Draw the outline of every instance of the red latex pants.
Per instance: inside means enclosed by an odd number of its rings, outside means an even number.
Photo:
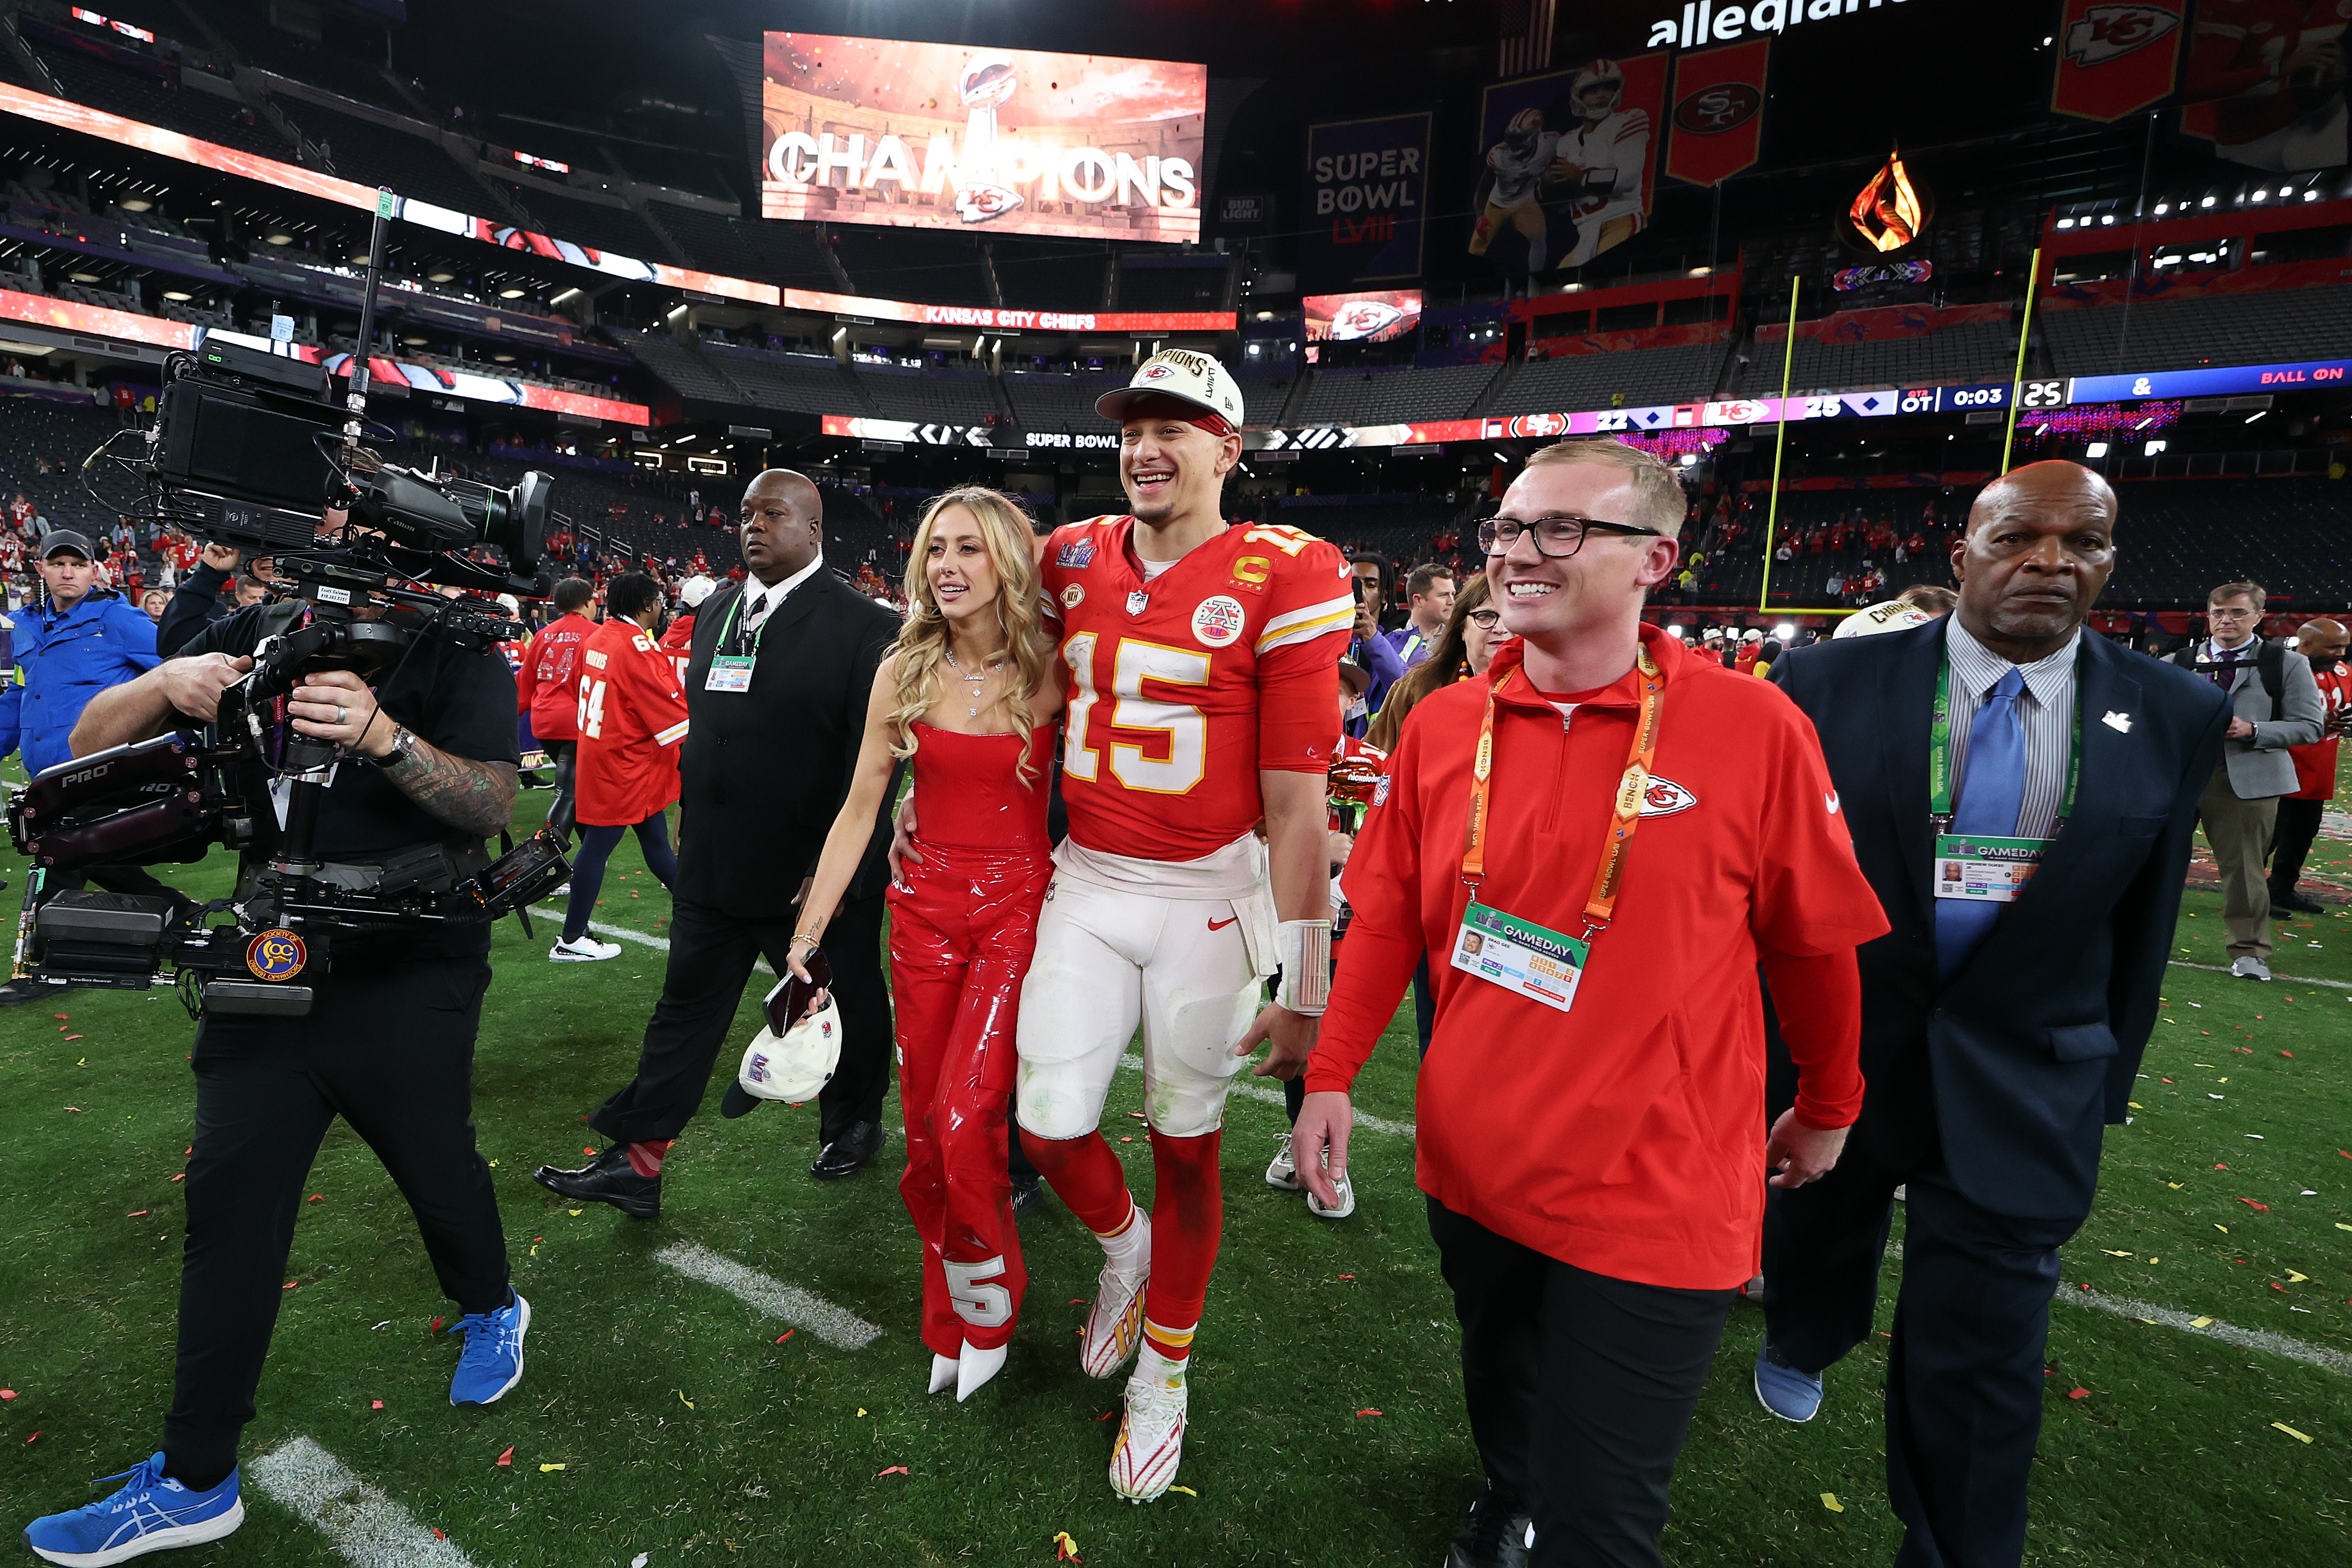
[[[906,867],[907,881],[889,891],[891,966],[908,1164],[899,1190],[924,1247],[922,1340],[934,1353],[954,1357],[965,1342],[985,1350],[1012,1339],[1027,1277],[1011,1210],[1006,1143],[1009,1108],[1017,1071],[1014,1035],[1022,981],[1034,945],[1037,918],[1053,866],[1041,853],[985,851],[925,843],[923,863]]]

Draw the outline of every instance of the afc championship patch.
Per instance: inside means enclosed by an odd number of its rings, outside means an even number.
[[[1223,648],[1236,641],[1244,630],[1245,612],[1241,603],[1232,595],[1219,595],[1202,601],[1196,608],[1192,618],[1192,630],[1197,641],[1211,648]]]
[[[257,933],[248,944],[245,958],[249,971],[257,980],[273,983],[289,981],[302,972],[307,961],[307,947],[300,936],[282,928],[273,928]]]
[[[1056,556],[1056,566],[1062,568],[1085,568],[1090,564],[1095,555],[1096,544],[1092,539],[1083,539],[1066,542],[1060,547]]]

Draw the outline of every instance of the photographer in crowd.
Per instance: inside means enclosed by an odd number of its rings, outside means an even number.
[[[132,1468],[121,1490],[88,1507],[35,1521],[26,1536],[36,1553],[55,1563],[115,1562],[145,1536],[180,1546],[226,1536],[242,1521],[236,1459],[282,1298],[281,1284],[309,1169],[338,1114],[372,1147],[412,1207],[442,1291],[458,1304],[464,1345],[451,1388],[452,1404],[473,1407],[495,1402],[520,1381],[530,1306],[510,1289],[500,1215],[471,1118],[472,1058],[481,1004],[490,978],[488,926],[456,923],[333,933],[331,964],[311,963],[313,1003],[308,1016],[213,1014],[194,1038],[195,1130],[185,1181],[186,1216],[174,1396],[158,1453]],[[484,866],[483,839],[509,825],[517,784],[514,679],[496,648],[471,651],[421,635],[375,689],[346,670],[311,672],[278,705],[281,736],[330,742],[341,754],[318,813],[314,847],[330,873],[359,882],[389,859],[437,846],[457,878]],[[301,626],[314,612],[299,599],[245,608],[203,630],[181,656],[93,699],[72,734],[77,756],[214,720],[224,691],[243,678],[262,638]],[[274,812],[256,812],[261,837],[238,868],[241,891],[267,874],[279,830]],[[270,772],[256,758],[242,764],[247,798],[270,800]]]

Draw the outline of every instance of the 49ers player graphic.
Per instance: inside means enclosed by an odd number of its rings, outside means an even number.
[[[1645,220],[1643,180],[1653,128],[1646,110],[1621,107],[1625,79],[1615,61],[1596,58],[1573,75],[1566,96],[1575,117],[1568,131],[1547,132],[1542,110],[1527,107],[1513,116],[1501,140],[1486,155],[1485,202],[1469,247],[1470,254],[1484,255],[1505,225],[1517,228],[1528,241],[1528,271],[1542,271],[1549,265],[1549,227],[1543,202],[1566,197],[1578,238],[1560,266],[1577,268],[1639,232]]]
[[[1289,528],[1226,524],[1220,510],[1221,485],[1240,457],[1240,396],[1222,365],[1177,350],[1153,357],[1097,407],[1123,425],[1120,468],[1132,515],[1065,525],[1043,542],[1040,585],[1064,620],[1061,657],[1069,679],[1062,784],[1070,826],[1043,911],[1019,1014],[1017,1114],[1026,1150],[1056,1193],[1101,1240],[1107,1258],[1080,1348],[1085,1371],[1107,1378],[1137,1356],[1109,1476],[1115,1491],[1139,1501],[1159,1497],[1175,1479],[1186,1424],[1188,1359],[1223,1228],[1218,1135],[1230,1079],[1261,1040],[1275,1047],[1260,1074],[1294,1075],[1328,990],[1325,776],[1338,736],[1338,661],[1354,616],[1345,564],[1333,545]],[[1097,1129],[1108,1089],[1140,1023],[1145,1107],[1157,1180],[1149,1216],[1130,1198],[1120,1163]],[[1277,1002],[1260,1012],[1261,981],[1280,967]]]

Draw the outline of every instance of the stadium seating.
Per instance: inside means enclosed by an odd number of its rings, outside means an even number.
[[[665,337],[615,327],[607,330],[616,341],[660,380],[687,398],[722,403],[747,402],[746,395],[701,357],[696,350]]]
[[[1166,267],[1120,266],[1116,309],[1128,311],[1201,311],[1227,310],[1226,292],[1230,275],[1228,266],[1222,264],[1210,266]]]
[[[1095,408],[1095,400],[1106,393],[1127,385],[1129,378],[1126,374],[1061,374],[1040,372],[1007,372],[1003,380],[1003,388],[1024,429],[1085,431],[1105,429],[1108,425]]]
[[[1326,369],[1316,372],[1298,419],[1301,424],[1344,423],[1360,426],[1462,417],[1494,378],[1497,368],[1490,363],[1437,367],[1377,370]]]
[[[857,293],[878,298],[982,307],[992,304],[977,241],[968,235],[919,228],[844,224],[834,228],[837,253]]]
[[[388,185],[402,195],[410,195],[469,215],[497,216],[488,193],[461,168],[437,142],[308,101],[279,100],[278,105],[291,123],[327,150],[337,175],[366,185]]]
[[[1713,395],[1725,353],[1724,344],[1712,343],[1625,352],[1571,355],[1518,364],[1488,411],[1496,415],[1635,407],[1702,401]]]
[[[21,491],[52,524],[93,536],[114,524],[119,512],[93,500],[83,489],[79,466],[91,451],[123,426],[113,409],[79,406],[26,396],[0,396],[0,502]],[[101,471],[95,480],[101,490],[128,503],[133,499],[136,484],[119,471]],[[36,460],[45,460],[53,471],[40,474]]]
[[[2127,312],[2120,306],[2046,311],[2038,321],[2055,374],[2069,376],[2185,369],[2200,366],[2294,363],[2352,354],[2352,287],[2312,287],[2257,293],[2134,302]]]
[[[635,211],[551,194],[536,186],[522,186],[509,181],[497,181],[497,188],[532,217],[535,230],[586,247],[611,251],[644,261],[668,262],[675,259],[671,247],[660,239]]]
[[[724,275],[782,282],[787,286],[825,292],[839,292],[839,285],[826,263],[814,225],[739,217],[656,201],[647,203],[647,216],[678,243],[698,268]]]
[[[158,77],[36,43],[32,47],[73,101],[282,162],[297,162],[297,153],[266,122],[234,100],[190,88],[171,89]]]
[[[759,406],[810,414],[857,415],[866,411],[854,377],[827,355],[779,353],[707,342],[701,345],[703,361],[739,390],[742,400]]]
[[[1004,416],[984,372],[866,365],[858,368],[858,381],[875,412],[882,417],[922,423],[983,424]]]
[[[1953,384],[1980,384],[2009,380],[2015,367],[2016,336],[2012,326],[1969,322],[1916,336],[1834,342],[1800,337],[1789,383],[1793,393]],[[1778,396],[1781,391],[1784,343],[1778,340],[1754,342],[1732,383],[1732,393],[1744,397]]]
[[[1270,426],[1278,423],[1283,410],[1297,385],[1294,373],[1286,368],[1280,374],[1235,372],[1235,379],[1244,399],[1244,423],[1252,427]]]
[[[1068,246],[1005,238],[992,241],[992,258],[1005,305],[1016,308],[1071,311],[1091,310],[1101,305],[1107,282],[1108,254],[1102,250],[1075,251]]]

